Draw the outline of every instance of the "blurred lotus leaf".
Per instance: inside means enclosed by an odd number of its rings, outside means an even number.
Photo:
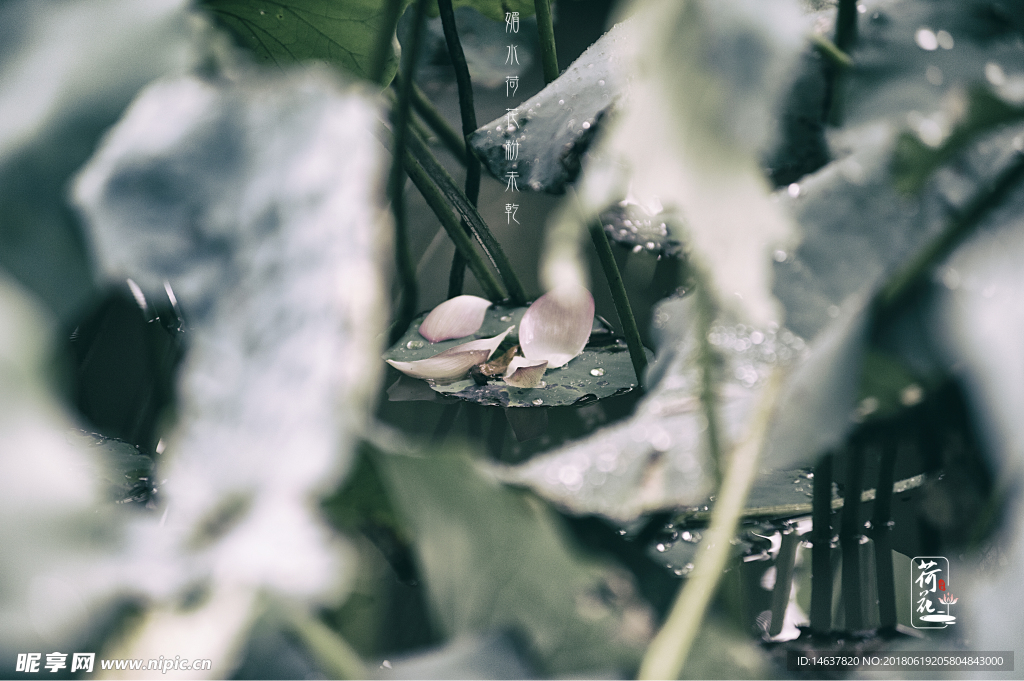
[[[645,603],[639,598],[629,577],[606,562],[585,556],[574,547],[554,512],[527,493],[503,487],[494,477],[461,452],[425,456],[400,453],[379,455],[380,466],[394,501],[411,532],[432,607],[446,637],[457,638],[492,631],[515,631],[525,642],[528,655],[538,662],[543,675],[560,676],[601,672],[632,673],[652,632],[653,620]]]
[[[60,323],[69,324],[96,292],[79,224],[66,202],[67,185],[74,172],[88,159],[104,129],[114,123],[140,87],[156,76],[189,68],[196,56],[184,1],[168,0],[141,3],[130,0],[90,0],[83,2],[40,3],[24,0],[0,5],[0,26],[4,26],[0,56],[0,148],[0,267],[37,295],[57,315]]]
[[[742,320],[760,326],[781,321],[778,307],[770,293],[771,251],[793,239],[788,218],[770,198],[758,161],[771,141],[783,96],[791,84],[807,23],[791,4],[746,2],[708,3],[699,1],[682,3],[659,1],[645,4],[635,17],[617,27],[615,57],[620,87],[624,93],[608,130],[588,161],[579,191],[584,210],[593,215],[630,194],[641,205],[659,204],[682,215],[686,229],[675,238],[687,244],[697,265],[706,271],[716,298]]]
[[[526,485],[574,514],[598,514],[624,522],[654,511],[704,503],[714,488],[714,475],[705,440],[707,422],[699,396],[700,385],[692,298],[664,301],[654,312],[655,333],[659,340],[657,359],[648,370],[649,390],[632,417],[554,452],[542,454],[516,467],[498,469],[498,475],[508,483]],[[727,442],[736,442],[743,435],[770,371],[776,364],[791,364],[806,352],[803,341],[787,330],[757,329],[746,325],[718,323],[711,329],[710,340],[724,360],[716,373],[719,378],[718,405],[721,433]],[[778,468],[803,464],[779,457]],[[766,468],[777,462],[765,461]]]
[[[325,69],[307,71],[231,81],[190,77],[158,81],[143,92],[76,179],[75,200],[84,215],[100,269],[109,278],[131,277],[144,289],[166,286],[174,291],[193,329],[183,372],[177,427],[169,439],[161,489],[170,504],[166,518],[139,520],[133,558],[140,586],[157,598],[173,597],[201,582],[211,590],[208,618],[226,617],[224,628],[246,626],[247,604],[263,589],[306,602],[337,599],[346,568],[338,542],[320,516],[315,499],[335,487],[350,465],[353,436],[362,423],[380,372],[375,336],[383,330],[381,211],[375,203],[380,150],[371,133],[378,110],[367,98],[342,89]],[[159,632],[186,637],[194,616],[155,611],[135,645],[158,644]]]

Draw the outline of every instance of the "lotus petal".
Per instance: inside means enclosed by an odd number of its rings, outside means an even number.
[[[455,338],[461,338],[477,332],[483,323],[486,311],[491,305],[490,301],[477,296],[467,295],[459,295],[444,302],[434,308],[419,327],[419,333],[425,338],[432,343]]]
[[[526,358],[533,360],[547,360],[550,368],[559,368],[581,353],[589,338],[594,318],[594,301],[590,292],[581,286],[573,285],[563,285],[538,298],[529,308],[522,318],[519,334],[521,347]]]
[[[448,383],[465,377],[473,366],[486,362],[514,327],[509,327],[505,332],[494,337],[472,341],[455,346],[430,358],[408,362],[386,360],[392,366],[408,376],[434,381],[440,383]]]
[[[514,357],[511,361],[505,374],[504,379],[507,384],[519,388],[534,388],[539,386],[548,365],[548,360],[532,360],[522,357]]]

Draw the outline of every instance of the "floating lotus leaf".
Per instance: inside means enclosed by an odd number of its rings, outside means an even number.
[[[590,340],[584,351],[561,368],[547,370],[539,388],[514,388],[498,378],[480,386],[472,377],[444,385],[430,385],[438,393],[489,406],[515,407],[562,406],[581,404],[630,391],[637,387],[637,381],[625,342],[615,337],[610,327],[600,317],[595,317]],[[425,315],[414,320],[409,330],[383,357],[387,360],[409,362],[431,357],[452,347],[477,339],[496,336],[513,324],[514,328],[494,357],[507,348],[518,343],[519,324],[527,308],[496,306],[488,309],[479,331],[470,336],[433,343],[427,342],[417,330]]]

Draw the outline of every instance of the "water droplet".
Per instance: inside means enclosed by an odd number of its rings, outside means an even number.
[[[508,322],[512,321],[512,316],[510,315],[505,315],[501,317],[500,316],[500,321],[504,322]]]
[[[414,350],[423,348],[426,344],[420,340],[410,340],[406,345],[407,349]]]
[[[1004,85],[1006,81],[1006,76],[1000,64],[993,62],[988,62],[985,66],[984,72],[987,80],[993,85],[998,87]]]
[[[619,529],[617,532],[619,536],[624,536],[627,534],[627,530],[623,529]]]
[[[632,250],[633,253],[638,253],[642,252],[643,248],[642,246],[638,244],[639,245],[634,246]]]
[[[584,121],[581,127],[585,130],[589,129],[591,127],[591,123],[588,121]]]
[[[694,531],[684,530],[679,536],[680,539],[689,543],[699,543],[702,537],[701,533],[698,531]]]
[[[900,401],[905,406],[914,406],[922,401],[924,394],[923,388],[920,385],[913,383],[904,388],[900,394]]]
[[[857,7],[857,11],[862,14],[867,12],[867,6],[862,3],[858,3],[856,7]]]
[[[559,105],[564,105],[565,102],[564,99],[560,99],[558,102]]]
[[[933,51],[937,49],[939,45],[937,36],[930,28],[922,27],[915,32],[915,43],[922,49],[929,51]]]
[[[936,37],[938,45],[945,50],[949,50],[953,49],[955,42],[951,34],[945,30],[941,30],[936,33]]]
[[[870,530],[873,528],[873,524],[871,520],[868,520],[864,522],[864,527],[866,530]]]
[[[602,376],[605,374],[605,370],[602,368],[595,368],[591,370],[590,369],[590,374],[593,376],[597,377]]]
[[[787,192],[790,197],[795,198],[799,196],[801,189],[799,183],[792,183],[787,187]]]
[[[860,535],[858,539],[858,543],[861,544],[865,544],[869,542],[869,538],[865,535]]]
[[[598,85],[603,87],[605,84],[605,80],[601,79],[598,81]]]
[[[543,400],[539,398],[532,400],[532,404],[536,406],[539,406],[543,404]]]
[[[775,250],[773,254],[773,259],[777,262],[785,262],[787,258],[787,253],[782,250]]]

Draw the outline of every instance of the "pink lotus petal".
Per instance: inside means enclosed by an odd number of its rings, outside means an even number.
[[[486,311],[491,305],[490,301],[476,296],[468,295],[459,295],[442,303],[433,309],[419,327],[419,333],[431,343],[468,336],[479,330],[484,320]]]
[[[589,338],[594,318],[594,300],[589,291],[580,286],[568,285],[559,287],[540,297],[532,304],[522,318],[519,332],[520,344],[526,358],[534,360],[547,360],[551,368],[561,367],[581,353]]]
[[[449,383],[465,377],[473,366],[486,362],[514,327],[510,327],[504,332],[495,337],[467,342],[453,347],[429,358],[409,362],[386,360],[389,364],[408,376],[434,381],[440,383]]]
[[[530,360],[523,357],[514,357],[510,363],[504,376],[505,383],[518,388],[534,388],[539,386],[548,365],[547,360]]]

